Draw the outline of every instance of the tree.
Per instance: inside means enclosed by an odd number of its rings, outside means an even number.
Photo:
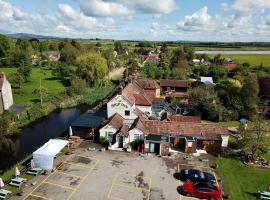
[[[6,135],[8,131],[10,121],[9,120],[6,114],[5,113],[1,115],[0,116],[0,137]]]
[[[185,54],[185,56],[188,61],[192,61],[193,60],[195,56],[194,52],[194,48],[192,46],[184,45],[183,49]]]
[[[101,42],[97,42],[96,45],[96,46],[100,48],[101,46],[102,48],[102,46]]]
[[[25,63],[21,63],[21,64],[17,70],[18,74],[23,77],[23,78],[26,82],[29,78],[31,73],[31,66],[29,65],[25,65]]]
[[[240,141],[240,145],[242,149],[246,155],[250,154],[252,159],[253,157],[254,159],[256,152],[257,154],[260,149],[264,149],[269,147],[268,139],[270,131],[270,124],[268,120],[265,120],[260,117],[257,117],[251,125],[250,123],[246,129],[244,128],[240,129],[240,131],[242,138]]]
[[[81,48],[80,43],[78,40],[73,39],[72,38],[71,45],[77,49],[78,50],[82,49]]]
[[[49,50],[52,51],[58,51],[58,42],[56,41],[51,41],[49,45]]]
[[[16,42],[16,46],[20,48],[21,49],[25,50],[31,47],[32,49],[31,43],[28,41],[30,40],[24,39],[19,38]]]
[[[173,70],[172,69],[172,74],[174,79],[187,80],[189,76],[190,72],[190,70],[187,59],[184,58],[184,59],[179,60],[177,64],[175,64]]]
[[[48,51],[49,49],[49,41],[47,40],[43,40],[45,41],[41,41],[40,44],[40,52]]]
[[[52,71],[52,75],[56,77],[61,79],[65,79],[66,77],[70,77],[72,75],[73,69],[72,71],[72,66],[70,65],[68,65],[62,62],[59,62],[55,64]]]
[[[219,101],[217,94],[213,85],[201,85],[201,86],[188,90],[189,101],[190,105],[191,105],[195,108],[200,112],[202,113],[202,117],[203,119],[212,120],[218,120],[219,116],[217,104]]]
[[[160,67],[163,71],[163,77],[167,79],[169,79],[171,74],[170,65],[170,52],[166,45],[164,47],[164,43],[163,46],[161,48],[161,52],[159,56],[160,60],[159,65],[159,69]]]
[[[0,34],[0,65],[5,67],[10,65],[11,55],[11,53],[14,47],[13,43],[11,39],[5,36]]]
[[[225,77],[225,75],[226,77],[228,73],[228,69],[222,66],[214,66],[210,68],[209,71],[209,76],[212,76],[214,80],[214,81],[218,81],[220,79]]]
[[[89,53],[78,57],[77,60],[76,64],[78,68],[77,69],[77,74],[78,74],[80,78],[84,79],[91,86],[98,85],[98,86],[107,84],[108,80],[106,76],[108,73],[108,68],[106,60],[100,54],[96,53]]]
[[[118,41],[117,40],[114,44],[114,50],[119,54],[123,54],[125,52],[125,48],[123,47],[122,42]]]
[[[162,71],[159,70],[158,65],[156,62],[146,62],[142,68],[140,70],[141,74],[147,78],[152,79],[158,79],[162,77]]]
[[[83,95],[87,93],[88,91],[88,86],[85,80],[79,79],[72,79],[71,81],[71,85],[68,90],[69,95]]]
[[[68,64],[74,64],[77,56],[77,49],[69,43],[66,43],[62,49],[61,49],[60,53],[60,57],[59,61],[64,62]]]
[[[31,58],[32,52],[32,48],[29,47],[25,49],[23,49],[18,46],[16,46],[11,55],[12,58],[11,63],[13,66],[18,68],[19,67],[23,65],[30,66],[32,65]]]
[[[13,87],[17,87],[21,88],[22,83],[25,81],[23,76],[21,74],[17,72],[13,72],[13,73],[8,74],[8,79],[12,86]]]
[[[251,119],[255,116],[257,107],[258,100],[259,88],[257,77],[257,76],[252,74],[245,78],[242,89],[241,90],[241,95],[243,106],[242,117],[246,117]]]
[[[41,78],[40,80],[40,86],[33,91],[33,95],[34,93],[40,100],[40,104],[43,105],[43,100],[45,96],[47,93],[47,89],[43,87],[42,88],[41,82]]]

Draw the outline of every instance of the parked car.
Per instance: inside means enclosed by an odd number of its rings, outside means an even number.
[[[212,200],[221,200],[222,198],[222,189],[218,186],[214,185],[210,183],[204,182],[198,182],[194,183],[190,182],[186,182],[183,186],[183,194],[187,196],[191,196],[194,197],[207,199]]]
[[[180,180],[184,181],[199,182],[208,182],[214,184],[216,183],[216,180],[214,176],[210,173],[206,172],[202,172],[201,170],[195,169],[182,169],[180,172]]]

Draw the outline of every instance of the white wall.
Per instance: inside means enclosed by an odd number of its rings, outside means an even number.
[[[133,113],[135,108],[135,105],[132,105],[123,98],[122,95],[117,95],[107,103],[107,117],[109,118],[113,116],[113,115],[117,113],[121,115],[124,119],[128,119],[133,120],[137,118],[137,116]],[[128,116],[125,115],[125,111],[127,110],[130,111],[130,115]]]
[[[11,86],[9,82],[8,81],[4,81],[2,88],[2,94],[3,100],[4,110],[6,110],[10,108],[13,104],[13,99]]]
[[[105,126],[99,130],[100,134],[100,136],[107,137],[106,132],[109,132],[116,133],[117,131],[115,128],[108,124],[108,125]]]
[[[136,106],[139,110],[143,112],[143,113],[148,112],[149,112],[151,116],[152,114],[152,106]]]
[[[229,135],[221,135],[222,141],[222,147],[227,147],[228,145],[229,139]]]
[[[129,131],[129,142],[131,142],[135,140],[134,136],[135,134],[139,134],[140,135],[140,139],[143,140],[144,138],[144,133],[143,132],[136,128],[135,128]]]

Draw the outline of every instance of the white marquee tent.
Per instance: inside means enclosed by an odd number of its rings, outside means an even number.
[[[67,145],[68,145],[68,141],[67,140],[55,139],[51,139],[40,148],[33,153],[33,159],[36,167],[40,168],[44,170],[49,170],[53,169],[53,161],[55,156]]]

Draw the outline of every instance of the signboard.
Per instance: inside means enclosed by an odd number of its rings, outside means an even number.
[[[112,109],[114,107],[119,107],[120,106],[125,108],[129,108],[128,107],[126,104],[122,103],[115,103],[111,105]]]

